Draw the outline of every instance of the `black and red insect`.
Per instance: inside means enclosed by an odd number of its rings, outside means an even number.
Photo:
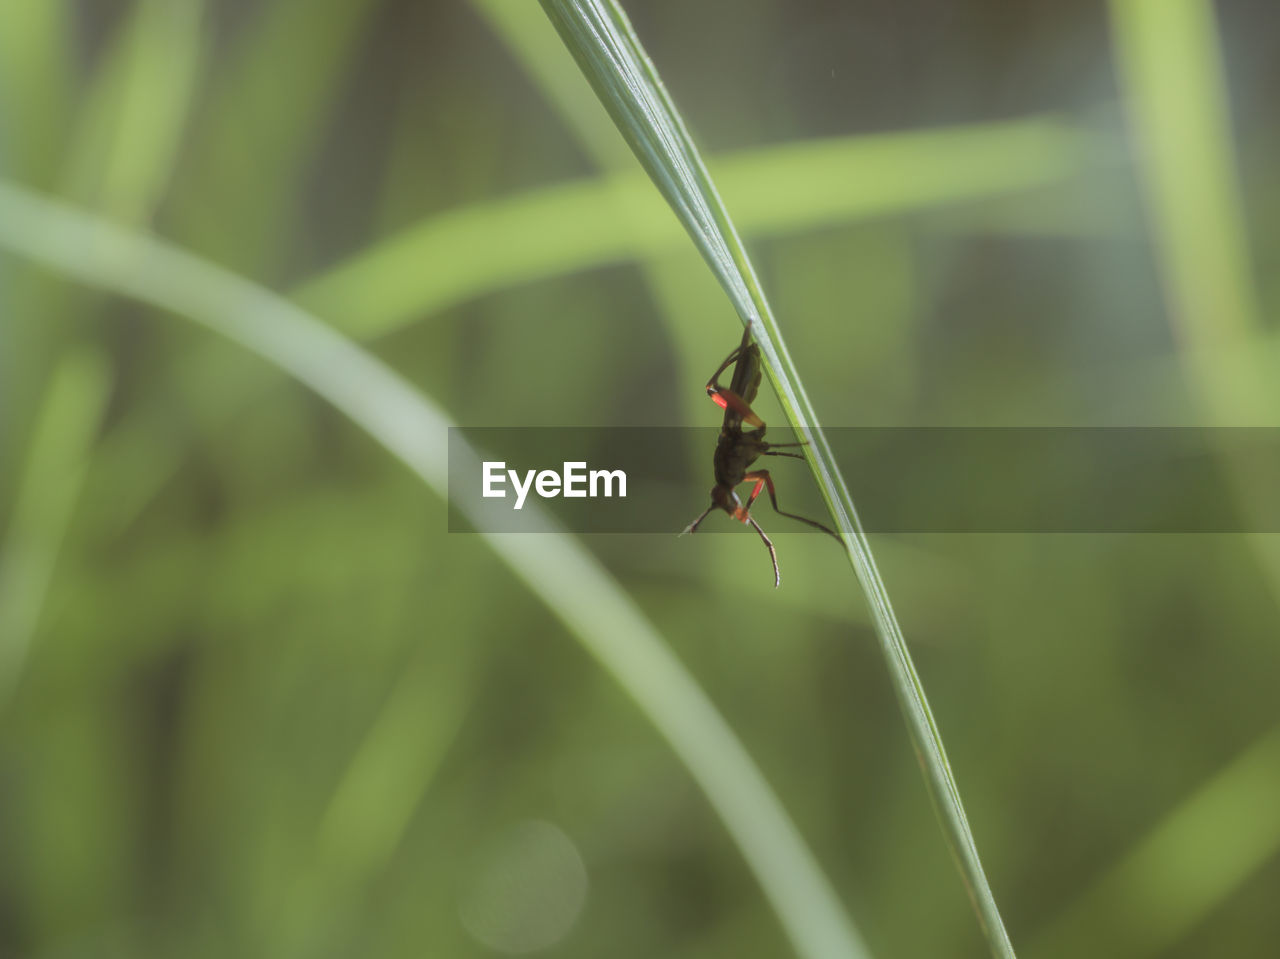
[[[798,447],[804,443],[770,443],[765,441],[766,424],[749,406],[757,394],[763,374],[759,346],[752,342],[748,326],[738,347],[733,350],[708,381],[705,392],[724,410],[724,418],[713,460],[715,483],[711,490],[711,505],[682,532],[692,534],[713,510],[721,509],[735,519],[754,528],[769,551],[775,578],[775,587],[781,585],[775,547],[749,511],[763,488],[767,489],[775,512],[825,532],[840,541],[835,532],[819,522],[781,510],[778,506],[773,479],[768,470],[750,470],[751,465],[762,455],[804,459],[799,453],[781,451],[781,447]],[[745,481],[756,484],[744,506],[734,489]],[[718,383],[719,376],[735,362],[731,384],[727,389]]]

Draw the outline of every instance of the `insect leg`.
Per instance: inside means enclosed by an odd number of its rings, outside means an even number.
[[[832,530],[819,522],[781,510],[777,504],[776,493],[772,479],[768,470],[759,470],[746,473],[743,481],[752,481],[757,484],[747,505],[748,509],[760,491],[762,485],[767,487],[772,505],[777,513],[804,523],[825,532],[840,541],[840,537]]]
[[[764,422],[743,399],[731,390],[721,387],[713,382],[707,385],[707,393],[714,402],[723,409],[731,409],[741,417],[743,421],[754,427],[765,427]]]
[[[758,370],[758,361],[753,354],[747,352],[750,348],[750,326],[744,329],[741,344],[732,351],[706,384],[706,392],[721,409],[731,410],[751,426],[763,428],[765,424],[751,408],[748,401],[741,396],[735,389],[722,387],[718,381],[719,376],[733,364],[747,362],[752,363],[752,369]],[[737,385],[740,369],[735,369],[734,383]]]
[[[796,447],[807,446],[808,442],[797,442],[795,443],[761,443],[762,448],[761,451],[763,455],[782,456],[800,459],[805,459],[801,454],[786,452],[774,452],[781,448],[792,448]]]
[[[742,514],[740,518],[744,523],[748,523],[756,530],[769,552],[775,576],[775,588],[780,587],[780,573],[777,561],[775,549],[770,539],[756,521],[746,513],[746,508],[741,507],[734,515],[738,519],[738,511]],[[678,535],[694,533],[703,520],[717,507],[714,503]]]
[[[721,365],[707,382],[707,389],[708,393],[712,393],[714,388],[717,392],[720,388],[718,382],[718,377],[722,373],[736,360],[743,350],[741,345],[732,351]]]

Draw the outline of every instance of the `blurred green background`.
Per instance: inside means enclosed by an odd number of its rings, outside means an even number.
[[[34,191],[160,238],[288,297],[371,351],[464,425],[714,425],[701,384],[741,334],[726,300],[623,146],[536,4],[514,0],[6,0],[0,7],[0,843],[0,956],[381,956],[746,957],[794,954],[739,849],[653,723],[562,625],[566,611],[533,595],[479,535],[447,534],[444,501],[352,422],[265,360],[197,325],[34,263],[44,215],[18,201]],[[1280,9],[1194,2],[663,0],[628,9],[747,241],[812,400],[829,426],[1278,425],[1274,315],[1280,235],[1280,142],[1274,116]],[[1027,956],[1272,956],[1280,930],[1279,540],[1277,536],[875,536],[872,543],[943,733],[992,886],[1018,953]],[[654,517],[655,536],[585,537],[587,548],[706,690],[764,772],[876,957],[981,956],[986,950],[923,788],[859,591],[831,544],[761,516],[779,548],[784,587],[774,592],[760,544],[737,535],[673,537],[705,504],[709,450],[688,449],[688,515]],[[783,463],[790,508],[817,516],[812,479]],[[1274,494],[1235,469],[1240,510]],[[61,245],[67,260],[111,259],[113,250]]]

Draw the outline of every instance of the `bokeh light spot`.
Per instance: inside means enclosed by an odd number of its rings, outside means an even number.
[[[574,842],[559,827],[542,820],[524,820],[503,831],[477,852],[460,892],[458,907],[462,924],[473,938],[490,949],[507,954],[534,953],[556,944],[568,934],[586,902],[588,878],[585,866]]]

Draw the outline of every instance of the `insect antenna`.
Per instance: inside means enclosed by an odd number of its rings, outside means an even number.
[[[701,523],[715,507],[714,502],[696,519],[691,523],[678,535],[680,536],[695,533],[698,527]]]

